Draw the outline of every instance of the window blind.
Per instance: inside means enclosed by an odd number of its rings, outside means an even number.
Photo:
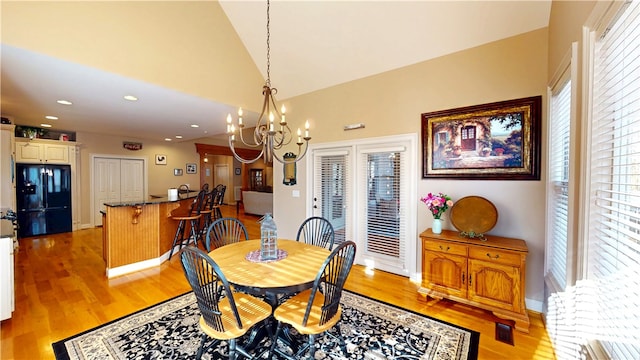
[[[569,148],[570,140],[571,81],[569,80],[553,91],[550,103],[550,144],[549,152],[550,156],[549,163],[549,195],[548,208],[549,238],[547,256],[547,276],[551,277],[560,290],[564,290],[567,284],[567,257],[568,235],[569,168],[570,156]]]
[[[604,349],[609,357],[615,359],[640,359],[640,318],[638,314],[640,290],[640,10],[638,2],[630,2],[603,35],[595,42],[590,150],[591,163],[590,176],[589,227],[587,241],[587,278],[597,289],[595,299],[581,299],[592,303],[594,332],[592,336]]]
[[[315,164],[316,167],[314,173],[316,177],[315,184],[320,187],[314,191],[314,215],[321,216],[327,219],[331,222],[335,232],[334,246],[346,241],[346,236],[348,232],[345,212],[347,207],[349,186],[348,181],[347,165],[348,155],[346,151],[318,155]]]

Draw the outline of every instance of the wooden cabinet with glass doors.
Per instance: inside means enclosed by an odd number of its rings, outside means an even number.
[[[524,240],[492,236],[487,236],[487,241],[462,237],[457,232],[445,230],[440,234],[433,234],[429,228],[420,234],[422,245],[422,282],[419,292],[429,297],[440,299],[444,298],[485,309],[490,311],[499,318],[514,320],[516,330],[528,333],[530,322],[524,301],[525,293],[525,271],[526,257],[528,250]]]

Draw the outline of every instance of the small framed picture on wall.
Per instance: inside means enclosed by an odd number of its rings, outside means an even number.
[[[174,171],[174,176],[182,176],[183,174],[183,170],[179,168],[175,168]]]
[[[186,166],[186,173],[189,174],[196,174],[197,172],[197,164],[193,163],[187,163]]]
[[[240,175],[241,173],[241,168],[235,168],[235,175]]]
[[[167,165],[167,156],[162,154],[156,154],[155,157],[155,164],[158,165]]]

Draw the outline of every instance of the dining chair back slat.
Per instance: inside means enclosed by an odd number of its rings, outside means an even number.
[[[304,241],[305,243],[325,248],[331,249],[334,244],[335,234],[333,226],[326,218],[314,216],[306,219],[299,228],[296,237],[296,241]]]
[[[239,219],[230,217],[223,217],[225,218],[220,218],[213,221],[207,230],[206,234],[205,247],[208,252],[220,247],[243,240],[248,240],[248,232],[244,224]]]

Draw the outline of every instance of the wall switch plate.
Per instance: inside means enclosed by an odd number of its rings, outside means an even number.
[[[296,198],[300,197],[300,191],[298,190],[292,190],[292,197],[296,197]]]

